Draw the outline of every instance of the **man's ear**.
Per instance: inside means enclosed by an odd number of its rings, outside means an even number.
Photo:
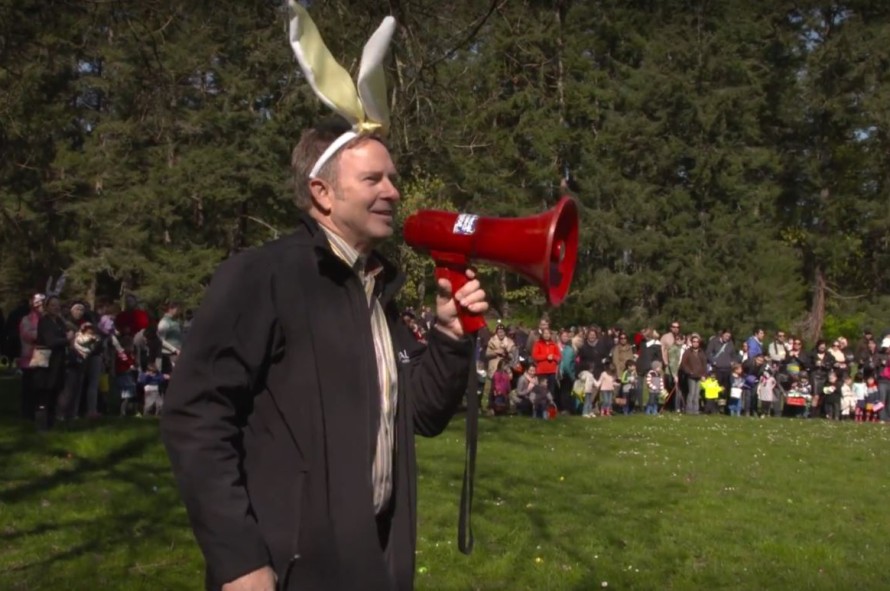
[[[320,211],[326,214],[330,212],[332,208],[330,203],[334,200],[333,189],[328,181],[318,178],[309,179],[309,189],[316,206]]]

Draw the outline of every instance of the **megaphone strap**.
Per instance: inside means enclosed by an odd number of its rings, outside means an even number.
[[[472,366],[468,377],[466,422],[465,463],[459,510],[458,537],[458,549],[467,556],[472,553],[474,545],[474,539],[471,522],[471,516],[474,491],[475,474],[478,434],[479,400],[477,391],[478,387],[478,376],[475,366]],[[478,335],[474,333],[473,338],[475,351],[478,341]]]

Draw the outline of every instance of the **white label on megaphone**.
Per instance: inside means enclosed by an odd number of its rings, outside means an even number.
[[[459,214],[454,224],[453,233],[460,235],[471,235],[475,233],[479,215],[469,214]]]

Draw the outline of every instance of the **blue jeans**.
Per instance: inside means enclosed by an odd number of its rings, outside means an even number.
[[[645,410],[645,414],[650,415],[658,415],[658,401],[659,393],[650,391],[646,408]]]
[[[686,414],[699,414],[700,390],[700,379],[698,378],[688,377],[688,394],[686,404]]]
[[[585,393],[585,396],[582,411],[582,415],[586,416],[592,412],[593,400],[593,393]]]
[[[885,421],[890,419],[890,381],[879,379],[878,382],[878,400],[884,403],[884,407],[880,412],[879,419]]]
[[[613,402],[613,391],[600,391],[600,404],[601,412],[605,410],[611,411],[612,406]]]
[[[730,416],[740,416],[741,412],[741,398],[730,398],[728,405]]]

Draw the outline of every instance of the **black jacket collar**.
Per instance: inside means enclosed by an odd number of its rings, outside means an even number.
[[[343,269],[352,270],[332,250],[326,235],[317,222],[307,212],[301,212],[296,233],[305,235],[314,249],[320,267]],[[381,263],[383,269],[378,279],[375,291],[384,307],[392,300],[401,288],[405,281],[405,277],[394,264],[387,259],[379,252],[375,250],[372,255]]]

